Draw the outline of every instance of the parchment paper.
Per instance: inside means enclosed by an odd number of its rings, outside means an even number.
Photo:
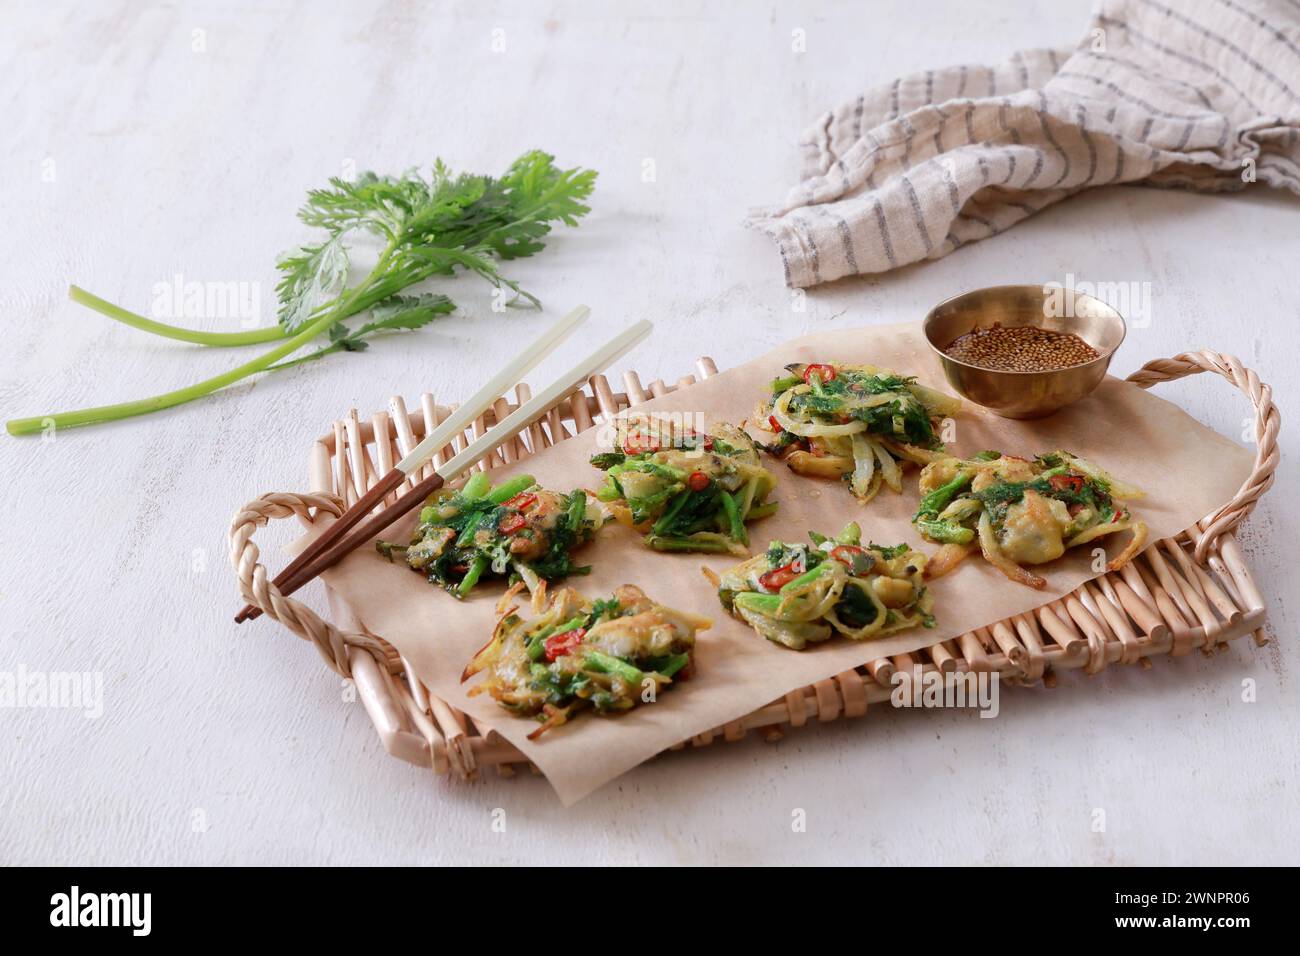
[[[747,714],[798,688],[885,656],[913,651],[1039,606],[1094,578],[1088,546],[1035,570],[1049,581],[1042,592],[1009,581],[975,554],[933,585],[937,625],[860,643],[838,637],[799,653],[766,641],[723,611],[700,569],[705,564],[720,572],[738,560],[729,556],[653,554],[628,529],[612,523],[577,557],[594,566],[591,575],[566,582],[589,595],[607,595],[622,582],[636,583],[654,600],[713,617],[715,627],[698,635],[696,675],[623,716],[604,719],[588,712],[532,743],[525,738],[537,723],[507,714],[486,694],[469,699],[458,678],[465,664],[490,635],[503,586],[498,580],[482,583],[461,603],[401,564],[390,564],[371,548],[359,549],[323,576],[371,631],[397,646],[429,689],[508,739],[543,771],[566,806],[673,744]],[[1083,456],[1149,493],[1132,507],[1151,528],[1151,542],[1182,531],[1230,498],[1250,471],[1251,453],[1196,422],[1177,407],[1122,380],[1107,378],[1089,398],[1042,421],[1011,421],[966,404],[948,448],[961,456],[990,448],[1027,456],[1062,448]],[[700,412],[709,420],[745,420],[785,364],[797,361],[871,363],[916,376],[926,385],[950,392],[939,362],[929,351],[917,325],[832,329],[795,340],[752,362],[641,406],[646,410]],[[764,548],[770,538],[804,542],[808,529],[834,534],[848,520],[860,521],[864,538],[886,544],[907,543],[930,554],[937,547],[920,539],[909,523],[918,499],[915,469],[906,471],[903,495],[884,490],[866,507],[856,502],[842,483],[802,477],[770,458],[778,481],[779,514],[749,526],[753,549]],[[555,491],[598,487],[602,476],[587,463],[599,429],[593,429],[508,468],[493,469],[495,482],[524,471]],[[1127,542],[1128,532],[1102,541],[1113,555]],[[412,522],[390,528],[389,540],[407,540]]]

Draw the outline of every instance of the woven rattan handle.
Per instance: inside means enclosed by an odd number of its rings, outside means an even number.
[[[1272,485],[1279,458],[1277,439],[1280,428],[1280,415],[1272,400],[1270,386],[1261,382],[1255,372],[1245,367],[1236,357],[1213,351],[1184,352],[1172,358],[1151,361],[1126,379],[1144,389],[1159,383],[1205,372],[1215,372],[1231,382],[1249,398],[1255,410],[1254,430],[1257,452],[1251,473],[1232,499],[1196,524],[1200,532],[1195,544],[1195,560],[1204,565],[1210,547],[1219,536],[1235,528],[1253,509],[1256,502]]]
[[[368,634],[342,631],[301,603],[283,595],[271,580],[265,568],[259,561],[260,551],[252,539],[254,532],[272,519],[294,516],[310,521],[312,511],[337,517],[345,510],[344,502],[333,494],[311,494],[273,493],[264,495],[240,509],[233,518],[228,537],[230,557],[236,572],[242,597],[299,636],[311,641],[331,668],[344,677],[350,676],[348,646],[361,648],[371,653],[387,668],[391,669],[392,649]]]

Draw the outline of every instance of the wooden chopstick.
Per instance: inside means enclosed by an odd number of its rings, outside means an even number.
[[[541,417],[555,403],[569,394],[582,383],[608,366],[645,338],[653,328],[650,322],[642,320],[622,332],[561,376],[503,420],[397,499],[395,503],[382,510],[350,524],[351,535],[338,534],[323,548],[315,548],[315,558],[302,563],[277,586],[282,594],[291,594],[403,516],[421,505],[431,493],[473,466]],[[258,608],[245,619],[258,616]],[[320,537],[332,534],[335,525]]]
[[[484,413],[497,399],[565,341],[590,314],[589,307],[579,306],[566,315],[512,360],[487,383],[436,427],[351,507],[344,512],[327,531],[317,538],[274,579],[275,586],[282,589],[295,574],[340,539],[407,479],[416,472],[457,434]],[[235,617],[236,624],[260,616],[260,609],[248,604]]]

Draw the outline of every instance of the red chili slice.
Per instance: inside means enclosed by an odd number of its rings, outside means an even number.
[[[784,430],[777,420],[774,415],[770,415],[768,421],[769,424],[774,432],[779,433]]]
[[[697,446],[706,451],[712,451],[714,446],[714,439],[710,436],[701,434],[691,429],[686,429],[681,436],[683,445],[688,448]]]
[[[581,627],[552,636],[545,639],[544,644],[545,657],[548,663],[552,663],[559,657],[568,655],[580,644],[586,632],[585,628]]]
[[[824,383],[834,380],[837,376],[833,365],[813,363],[806,366],[803,376],[804,384],[811,384],[810,379],[811,375],[815,373],[819,376],[820,380]]]
[[[856,574],[861,574],[869,570],[874,566],[875,560],[873,555],[862,547],[850,545],[838,545],[830,551],[831,557],[839,561]]]
[[[656,437],[643,433],[635,433],[627,436],[622,449],[626,455],[631,456],[661,451],[661,445]]]
[[[701,471],[694,471],[688,476],[687,483],[688,488],[692,491],[699,492],[704,490],[709,487],[711,480],[709,476]]]
[[[759,577],[758,582],[763,589],[769,592],[779,591],[781,587],[798,577],[800,572],[795,569],[794,564],[791,563],[767,572]]]
[[[513,497],[505,502],[505,506],[516,509],[521,511],[525,510],[537,501],[537,495],[529,492],[523,492]]]
[[[1069,491],[1075,493],[1081,493],[1084,487],[1084,479],[1076,475],[1058,474],[1052,475],[1049,479],[1049,484],[1052,489],[1059,491]]]
[[[498,526],[499,532],[505,535],[511,535],[523,529],[527,524],[527,520],[522,514],[513,514],[504,517]]]

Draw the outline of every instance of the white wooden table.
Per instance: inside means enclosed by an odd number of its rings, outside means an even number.
[[[488,288],[462,278],[449,288],[462,311],[423,332],[259,381],[167,414],[35,440],[0,437],[4,523],[0,671],[102,671],[103,717],[50,708],[0,709],[0,863],[901,862],[1263,863],[1297,858],[1297,517],[1281,503],[1298,481],[1293,460],[1242,535],[1271,607],[1273,643],[1263,650],[1244,640],[1212,661],[1197,655],[1088,679],[1066,674],[1057,690],[1007,690],[997,721],[963,713],[885,713],[792,733],[776,747],[752,740],[657,759],[567,811],[537,777],[458,784],[388,758],[365,715],[308,647],[266,621],[238,629],[223,536],[233,509],[260,492],[304,488],[307,444],[345,409],[376,410],[393,391],[463,396],[507,349],[577,301],[591,304],[600,331],[649,316],[660,331],[626,363],[674,379],[701,353],[734,364],[808,330],[917,319],[938,299],[981,284],[1077,278],[1152,283],[1154,321],[1130,334],[1112,369],[1126,375],[1148,359],[1206,346],[1237,354],[1272,383],[1285,414],[1300,378],[1300,208],[1295,197],[1256,191],[1223,199],[1121,187],[1079,198],[939,262],[814,290],[796,312],[769,241],[740,226],[746,207],[780,199],[795,173],[794,142],[810,118],[866,85],[947,62],[994,62],[1018,48],[1074,41],[1084,30],[1089,3],[896,2],[866,6],[653,2],[616,14],[603,5],[353,3],[175,4],[150,10],[34,1],[7,10],[0,42],[4,208],[0,310],[7,324],[0,401],[5,418],[144,396],[219,372],[237,357],[136,334],[67,302],[69,282],[145,312],[159,281],[248,282],[261,290],[259,321],[273,322],[274,256],[305,236],[292,216],[306,189],[352,167],[392,172],[442,156],[461,169],[494,170],[532,146],[601,171],[590,219],[508,272],[545,300],[547,313],[492,314]],[[1228,384],[1202,376],[1160,389],[1204,422],[1236,437],[1249,410]],[[234,317],[186,318],[193,326],[232,329]],[[791,51],[793,30],[806,30],[806,54]],[[807,832],[791,832],[793,810],[806,811]],[[1242,702],[1244,680],[1256,684],[1257,702]]]

